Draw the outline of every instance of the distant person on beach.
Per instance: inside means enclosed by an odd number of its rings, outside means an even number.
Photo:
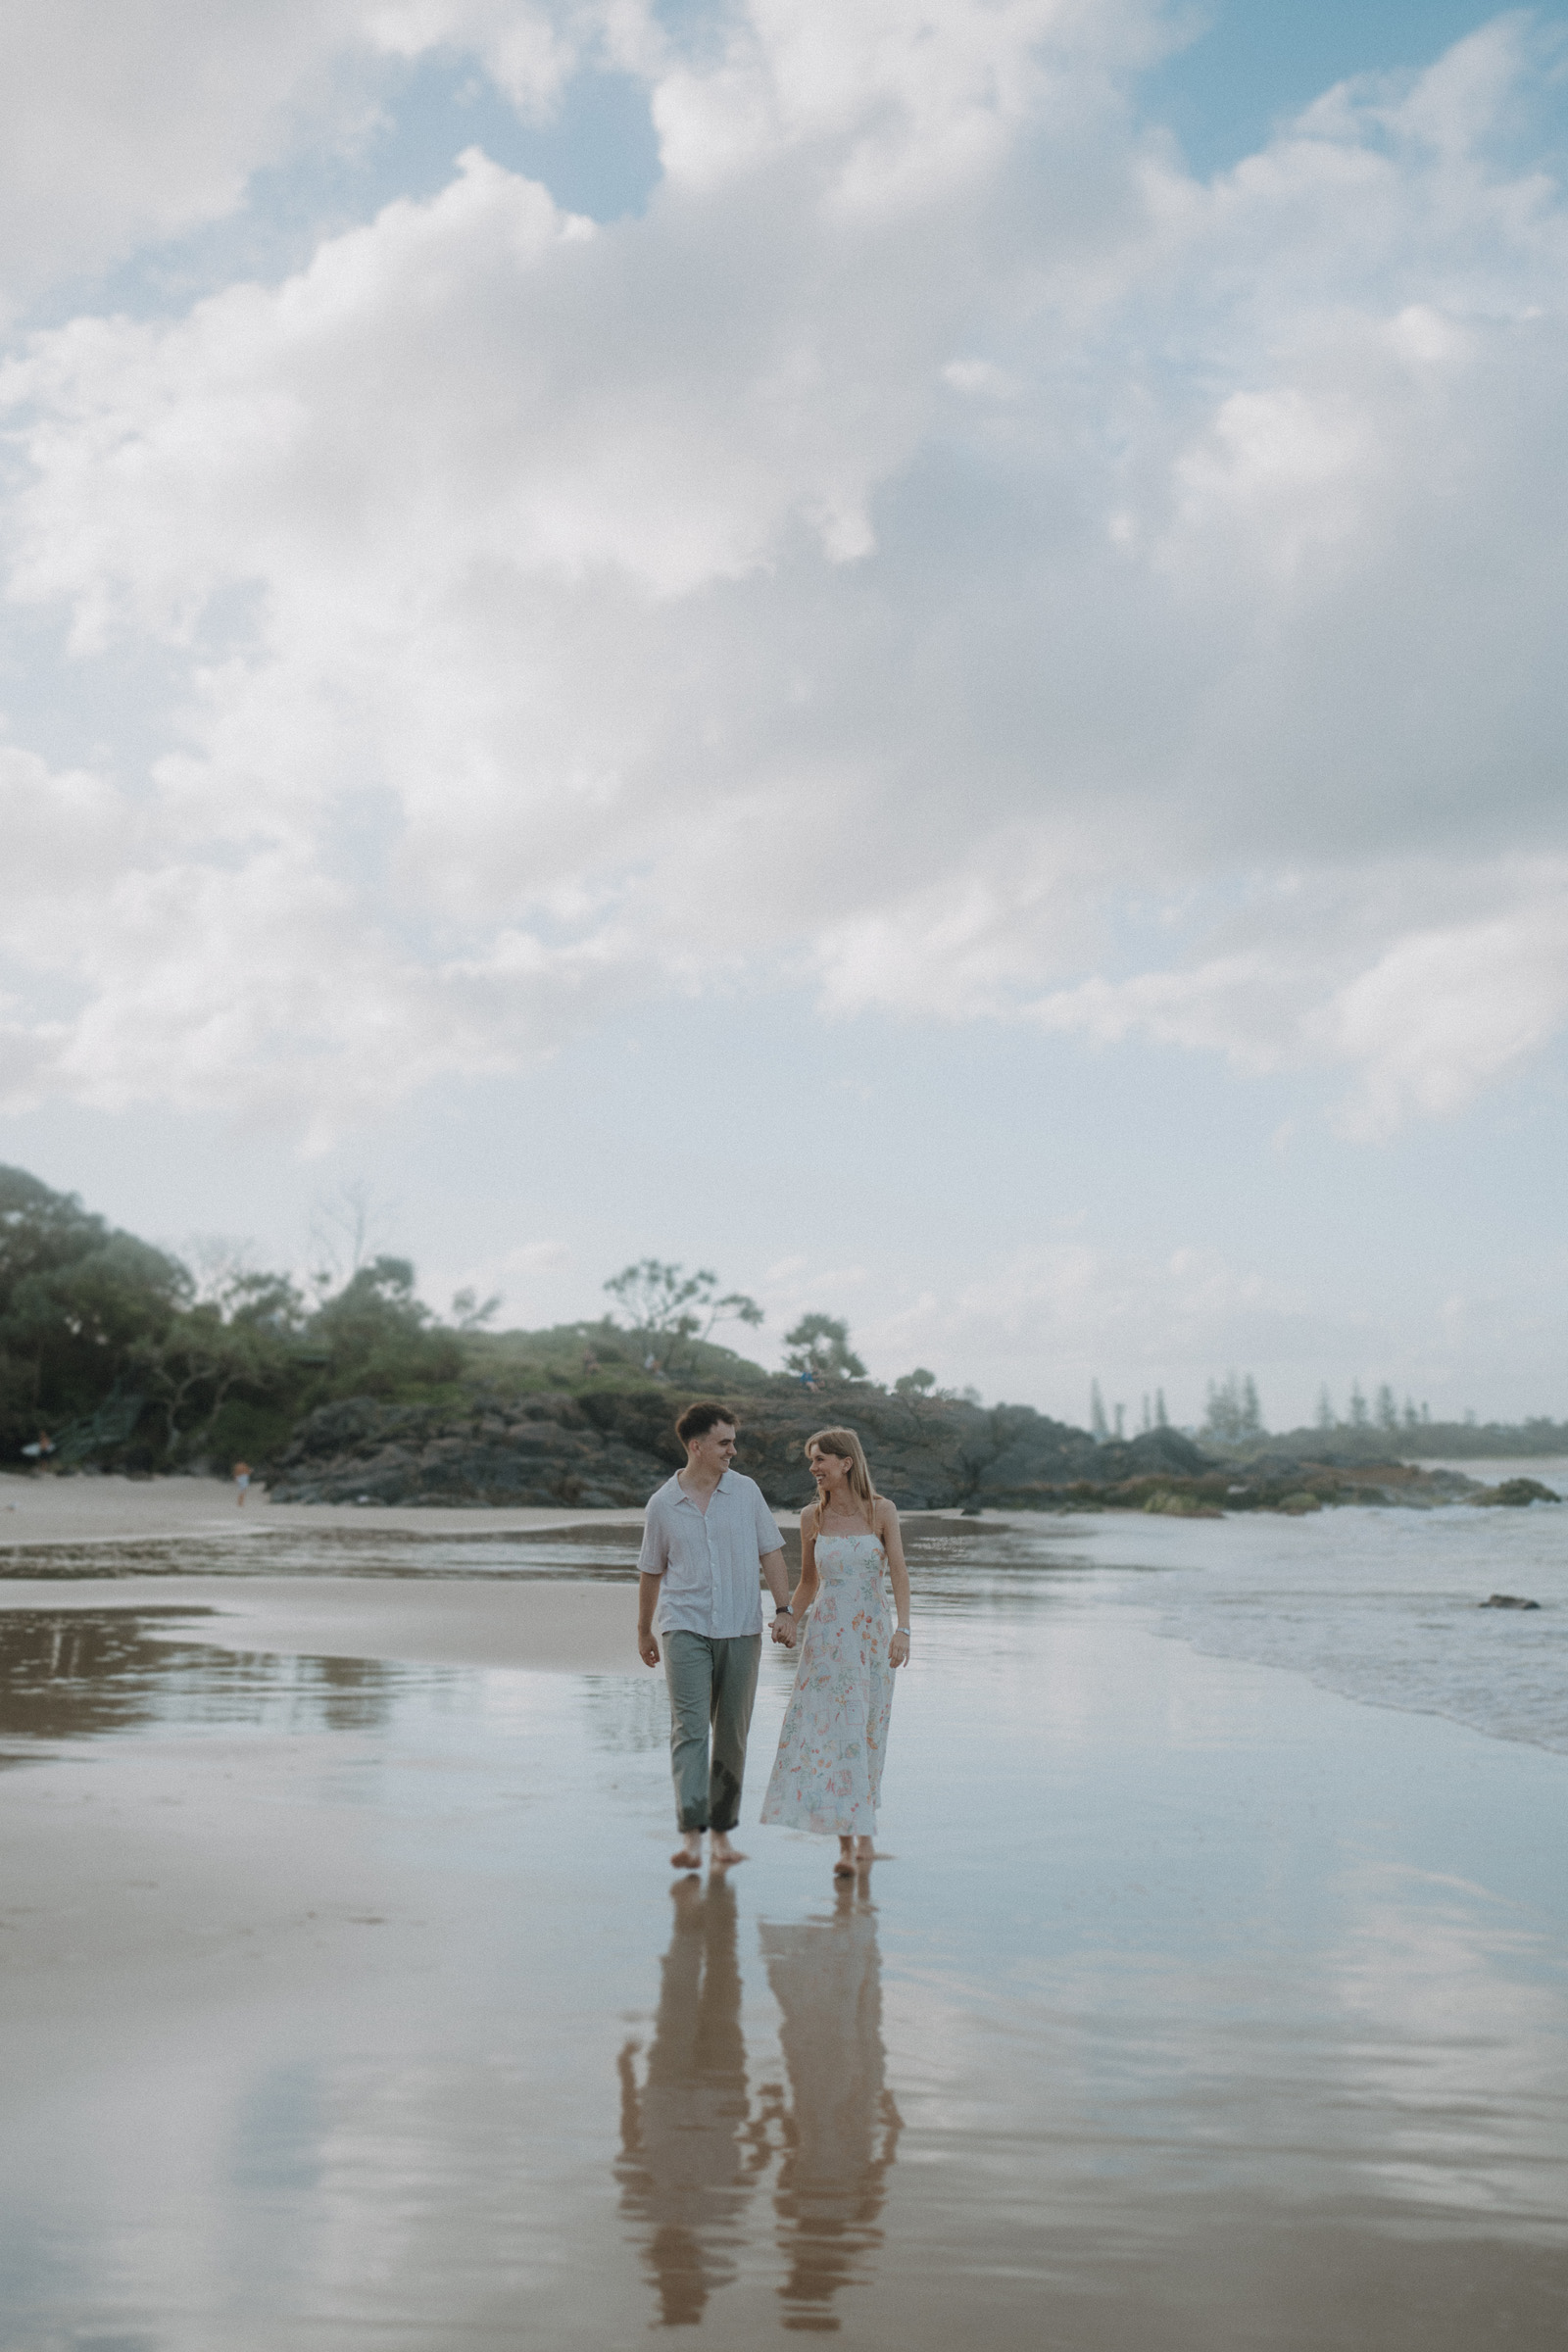
[[[47,1431],[40,1430],[36,1442],[21,1448],[24,1457],[32,1459],[39,1470],[47,1469],[50,1458],[56,1449],[55,1442]]]
[[[737,1444],[736,1415],[725,1404],[708,1400],[688,1406],[674,1426],[686,1450],[687,1464],[649,1499],[640,1560],[638,1652],[647,1666],[656,1668],[662,1656],[654,1623],[657,1606],[671,1710],[671,1758],[680,1844],[670,1860],[682,1872],[701,1868],[703,1834],[709,1832],[710,1866],[721,1868],[744,1859],[729,1838],[739,1816],[748,1736],[760,1664],[762,1624],[759,1568],[776,1604],[772,1639],[792,1646],[794,1632],[782,1538],[757,1484],[730,1467]]]
[[[896,1508],[875,1491],[860,1441],[853,1430],[829,1427],[809,1438],[804,1450],[817,1486],[817,1498],[801,1514],[802,1573],[794,1597],[795,1618],[805,1626],[800,1661],[760,1821],[839,1836],[835,1875],[849,1877],[875,1859],[874,1833],[893,1693],[893,1672],[908,1661],[910,1645],[909,1586]],[[896,1614],[890,1623],[887,1595],[890,1581]]]
[[[243,1461],[237,1461],[233,1467],[232,1475],[236,1491],[236,1504],[243,1508],[249,1489],[252,1474],[249,1464]]]

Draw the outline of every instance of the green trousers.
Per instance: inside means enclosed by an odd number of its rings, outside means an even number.
[[[738,1822],[748,1736],[759,1672],[761,1637],[711,1638],[677,1629],[663,1636],[665,1668],[671,1714],[671,1758],[678,1826],[683,1834],[709,1829],[728,1833]]]

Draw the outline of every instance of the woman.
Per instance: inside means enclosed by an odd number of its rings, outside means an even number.
[[[825,1429],[808,1440],[805,1451],[817,1486],[817,1499],[801,1515],[802,1574],[791,1603],[798,1624],[809,1608],[795,1684],[760,1821],[838,1835],[840,1851],[834,1875],[849,1876],[874,1859],[874,1829],[893,1690],[892,1672],[909,1656],[909,1586],[895,1508],[874,1490],[860,1442],[851,1429]],[[891,1579],[897,1615],[890,1635],[884,1577]]]

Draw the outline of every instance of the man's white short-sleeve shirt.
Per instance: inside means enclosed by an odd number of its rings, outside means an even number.
[[[662,1578],[658,1616],[661,1631],[686,1630],[718,1640],[761,1634],[763,1623],[760,1585],[760,1558],[782,1547],[782,1537],[756,1482],[728,1469],[710,1497],[706,1514],[673,1476],[650,1497],[638,1571]]]

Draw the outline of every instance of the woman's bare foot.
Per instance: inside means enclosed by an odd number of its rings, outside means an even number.
[[[746,1860],[746,1854],[734,1846],[725,1833],[715,1832],[710,1835],[710,1867],[722,1868]]]
[[[682,1843],[670,1857],[671,1866],[677,1870],[692,1871],[700,1870],[702,1862],[701,1832],[687,1834]]]

